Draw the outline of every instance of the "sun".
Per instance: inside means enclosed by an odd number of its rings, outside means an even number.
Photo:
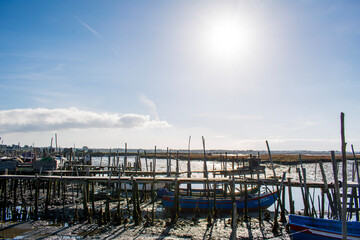
[[[233,58],[242,56],[246,56],[251,51],[252,43],[252,30],[250,26],[236,17],[232,17],[224,16],[220,18],[211,19],[208,23],[207,26],[204,30],[204,46],[207,52],[216,57],[224,59],[229,58]]]

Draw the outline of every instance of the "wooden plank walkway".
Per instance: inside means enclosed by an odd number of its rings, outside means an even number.
[[[1,175],[0,179],[8,179],[26,180],[53,181],[58,180],[70,182],[90,182],[123,183],[135,181],[139,183],[152,183],[152,182],[172,184],[176,181],[179,183],[228,183],[233,179],[227,178],[187,178],[165,177],[156,177],[130,176],[61,176],[39,175]],[[235,178],[235,184],[258,184],[259,181],[263,185],[280,185],[281,183],[280,179],[251,179]],[[311,188],[324,188],[324,182],[313,181],[307,181],[307,186]],[[297,187],[301,186],[299,181],[295,180],[290,181],[291,186]],[[359,187],[358,183],[350,181],[347,183],[348,187]],[[328,183],[328,187],[334,188],[335,183]],[[288,184],[288,180],[284,180],[284,184]]]

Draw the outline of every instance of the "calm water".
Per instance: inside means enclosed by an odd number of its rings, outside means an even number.
[[[302,165],[306,169],[307,181],[323,181],[319,165],[314,163],[306,163]],[[286,177],[291,177],[294,181],[299,179],[296,169],[300,167],[300,162],[298,166],[294,165],[290,166],[284,165],[274,164],[275,171],[278,176],[282,176],[283,172],[286,172]],[[292,190],[293,199],[295,202],[295,211],[300,211],[304,209],[304,207],[301,190],[299,187],[293,187]],[[328,183],[334,182],[332,163],[323,163]],[[310,189],[310,194],[313,199],[316,210],[318,211],[318,199],[321,198],[321,189]],[[108,166],[108,157],[94,157],[92,160],[94,166],[99,166],[102,160],[101,166]],[[192,160],[191,163],[191,171],[202,171],[204,166],[201,160],[196,161]],[[156,171],[166,171],[166,159],[156,159]],[[221,170],[221,162],[212,162],[208,161],[207,166],[208,170]],[[348,180],[352,182],[352,171],[354,162],[349,160],[347,165],[348,171]],[[179,160],[179,171],[183,172],[187,171],[187,160]],[[266,176],[272,176],[273,174],[270,164],[266,164]],[[289,209],[288,190],[286,187],[285,204],[286,209]],[[338,165],[339,180],[342,180],[342,165],[340,162]],[[142,157],[141,162],[143,171],[146,171],[146,160]],[[172,159],[171,170],[176,172],[176,161]],[[128,157],[128,161],[133,165],[135,161],[135,157]],[[192,173],[192,177],[203,177],[203,174],[197,173]],[[124,157],[118,157],[121,165],[124,161]],[[232,163],[228,163],[227,168],[228,170],[232,169]],[[150,163],[154,159],[148,159],[148,171],[150,168]],[[180,175],[180,177],[187,177],[186,173]],[[325,196],[325,204],[328,205],[328,201]],[[274,211],[274,205],[269,208]],[[111,165],[114,161],[113,157],[111,159]],[[204,185],[199,184],[199,188]],[[268,187],[274,191],[273,187]],[[213,176],[210,172],[209,177]]]

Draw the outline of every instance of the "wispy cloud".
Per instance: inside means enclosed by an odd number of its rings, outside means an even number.
[[[22,109],[4,110],[0,111],[0,132],[4,133],[19,132],[24,132],[47,131],[63,129],[75,129],[98,128],[155,128],[153,127],[162,128],[171,126],[166,121],[152,120],[147,115],[131,114],[122,114],[124,115],[105,113],[99,113],[81,110],[74,108],[60,108],[56,109],[36,108],[30,108],[26,109]]]
[[[87,24],[83,21],[80,19],[76,17],[76,20],[87,29],[93,34],[98,37],[102,39],[103,38],[102,35],[101,35],[94,29]]]
[[[111,49],[115,54],[119,56],[120,55],[117,49],[116,49],[112,46],[106,41],[105,40],[103,36],[99,33],[92,27],[77,17],[75,17],[78,22],[89,31],[94,35],[106,43],[104,44]]]
[[[144,103],[148,108],[152,117],[156,120],[159,120],[159,116],[156,104],[145,95],[143,94],[139,94],[140,101]]]

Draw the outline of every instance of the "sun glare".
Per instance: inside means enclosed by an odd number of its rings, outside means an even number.
[[[221,18],[213,19],[209,23],[207,29],[204,29],[204,46],[206,51],[212,55],[218,58],[219,57],[224,59],[229,58],[233,58],[247,55],[251,49],[252,42],[251,39],[252,35],[250,27],[236,18],[223,17]]]

